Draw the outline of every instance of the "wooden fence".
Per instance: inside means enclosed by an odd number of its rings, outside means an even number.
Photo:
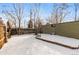
[[[69,37],[79,39],[79,21],[75,21],[77,22],[71,22],[61,23],[56,26],[56,34],[59,35]]]
[[[2,48],[3,44],[7,42],[6,31],[6,27],[4,25],[0,25],[0,48]]]
[[[52,34],[50,33],[55,33],[57,35],[66,36],[67,37],[79,39],[79,21],[75,21],[77,22],[70,22],[60,23],[54,26],[57,26],[55,27],[51,26],[51,24],[47,25],[45,25],[42,27],[43,31],[42,29],[43,33]]]
[[[21,28],[20,30],[20,34],[26,34],[35,33],[35,29],[31,29],[25,28]],[[11,31],[11,35],[17,35],[18,33],[18,28],[12,28]]]

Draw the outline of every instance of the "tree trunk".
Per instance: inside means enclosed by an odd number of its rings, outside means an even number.
[[[18,33],[20,36],[20,19],[19,22],[19,28]]]

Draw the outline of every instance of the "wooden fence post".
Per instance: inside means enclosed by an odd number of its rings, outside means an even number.
[[[4,37],[5,37],[4,41],[6,44],[7,40],[7,33],[6,26],[4,26]]]

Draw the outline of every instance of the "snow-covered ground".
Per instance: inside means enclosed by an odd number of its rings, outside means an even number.
[[[21,55],[25,55],[23,54],[28,55],[39,55],[37,54],[41,55],[45,55],[48,54],[49,55],[50,54],[55,55],[59,54],[57,55],[64,54],[68,54],[66,55],[71,54],[79,54],[79,49],[73,50],[74,49],[69,49],[61,46],[49,43],[36,39],[35,40],[35,35],[31,34],[27,34],[29,35],[24,35],[16,36],[18,35],[12,36],[9,40],[8,38],[8,42],[5,44],[4,45],[2,49],[0,50],[0,54],[3,55],[7,54],[8,55],[14,55],[12,54],[18,55],[16,54]],[[50,39],[53,38],[55,37],[50,37],[50,35],[44,34],[41,36],[46,37],[48,36]],[[60,39],[61,37],[62,36],[57,37]],[[66,39],[66,38],[65,37],[65,39]]]
[[[42,33],[40,38],[44,38],[43,39],[51,41],[60,43],[73,47],[78,47],[79,45],[79,40],[77,39],[65,37],[57,35],[44,34],[43,35]]]

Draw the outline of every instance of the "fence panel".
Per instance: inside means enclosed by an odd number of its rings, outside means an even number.
[[[0,25],[0,48],[2,48],[3,44],[6,42],[8,41],[5,39],[7,39],[6,36],[6,27],[4,25]]]
[[[56,34],[69,37],[75,38],[79,39],[79,22],[69,22],[65,23],[61,23],[56,26]]]

